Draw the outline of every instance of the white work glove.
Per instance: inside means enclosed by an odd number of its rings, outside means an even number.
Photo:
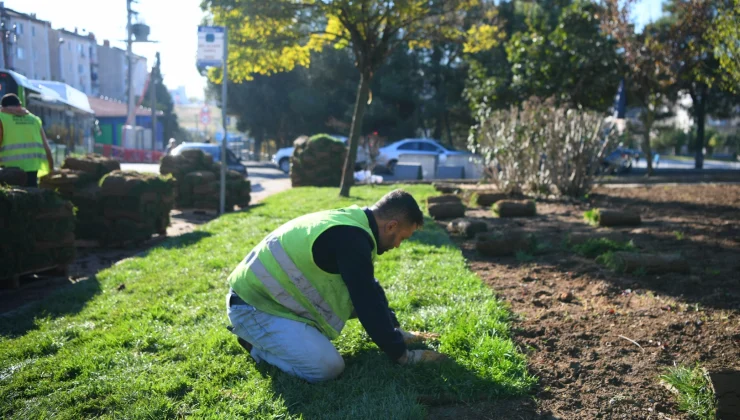
[[[402,333],[403,339],[406,344],[409,344],[423,342],[429,340],[433,340],[437,339],[441,336],[436,333],[424,332],[408,331],[408,332],[400,328],[397,329]]]
[[[431,350],[407,350],[405,354],[400,358],[398,359],[398,363],[403,365],[407,365],[420,363],[435,362],[440,362],[448,359],[448,356],[438,352]]]

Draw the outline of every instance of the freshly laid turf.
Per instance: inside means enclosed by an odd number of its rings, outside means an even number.
[[[404,328],[440,332],[441,341],[430,346],[450,355],[453,360],[441,365],[397,366],[371,342],[357,320],[350,321],[336,344],[346,362],[346,370],[338,380],[313,386],[265,365],[256,365],[225,328],[228,323],[225,311],[226,276],[262,237],[287,220],[307,212],[355,204],[368,205],[393,188],[387,187],[354,187],[352,199],[338,199],[336,188],[303,188],[284,192],[245,212],[229,214],[203,226],[201,230],[172,239],[141,256],[122,263],[0,319],[0,418],[166,418],[186,416],[217,418],[334,418],[338,419],[423,418],[426,403],[512,397],[526,394],[536,380],[527,373],[526,361],[509,338],[509,312],[467,267],[461,253],[432,221],[399,248],[380,257],[375,270]],[[435,192],[430,186],[407,187],[420,203]]]

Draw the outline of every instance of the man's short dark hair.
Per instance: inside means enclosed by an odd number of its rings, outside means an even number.
[[[0,101],[0,105],[3,107],[21,106],[21,102],[19,98],[16,94],[10,93],[5,95],[4,95]]]
[[[397,189],[385,195],[373,206],[373,210],[377,217],[383,220],[397,220],[409,224],[413,224],[419,227],[423,226],[424,222],[423,214],[418,204],[412,195],[403,190]]]

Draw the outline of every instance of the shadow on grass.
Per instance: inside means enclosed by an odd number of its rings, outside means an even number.
[[[187,233],[181,235],[169,238],[161,243],[155,246],[150,249],[151,250],[159,248],[170,249],[176,249],[188,247],[196,243],[205,238],[212,236],[211,232],[201,231],[195,231]]]
[[[93,297],[102,292],[97,276],[92,276],[86,280],[71,284],[58,290],[50,297],[30,303],[12,311],[0,315],[0,337],[13,338],[23,335],[29,331],[36,328],[36,319],[55,318],[76,314],[81,311]]]
[[[188,247],[208,237],[212,236],[212,233],[205,231],[194,231],[177,236],[168,238],[162,242],[132,256],[129,258],[142,258],[148,256],[150,253],[159,249],[179,249]]]
[[[425,216],[424,221],[424,227],[415,231],[413,235],[408,240],[408,242],[432,246],[438,248],[444,247],[455,248],[454,244],[444,232],[444,228],[440,227],[443,232],[440,232],[435,224],[440,223],[446,225],[453,219],[436,221],[429,217]]]
[[[261,207],[264,206],[264,203],[255,203],[248,205],[248,206],[232,213],[246,213],[250,212],[250,211]]]
[[[259,364],[258,369],[264,376],[271,377],[273,391],[284,400],[290,414],[304,418],[325,418],[330,419],[425,418],[429,409],[443,407],[459,414],[450,418],[491,418],[478,415],[474,417],[462,415],[471,404],[495,404],[522,398],[515,396],[516,391],[502,383],[482,378],[453,360],[437,363],[403,366],[394,364],[381,352],[368,350],[345,358],[345,371],[338,379],[318,384],[312,384],[284,373],[265,363]],[[516,418],[538,418],[535,407],[529,404],[530,415]]]

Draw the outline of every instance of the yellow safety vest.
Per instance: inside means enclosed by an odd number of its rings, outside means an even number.
[[[38,171],[38,177],[42,176],[49,172],[49,168],[41,132],[42,124],[40,118],[30,113],[22,116],[0,112],[0,119],[3,131],[3,141],[0,147],[0,166],[16,167],[28,172]]]
[[[315,213],[300,217],[283,225],[258,244],[231,274],[228,280],[231,287],[245,302],[266,313],[306,323],[315,327],[331,340],[337,337],[354,310],[346,285],[340,274],[334,274],[323,271],[314,261],[312,250],[314,241],[329,228],[342,225],[353,226],[364,229],[373,240],[372,259],[377,255],[377,247],[366,213],[358,205],[345,208]]]

